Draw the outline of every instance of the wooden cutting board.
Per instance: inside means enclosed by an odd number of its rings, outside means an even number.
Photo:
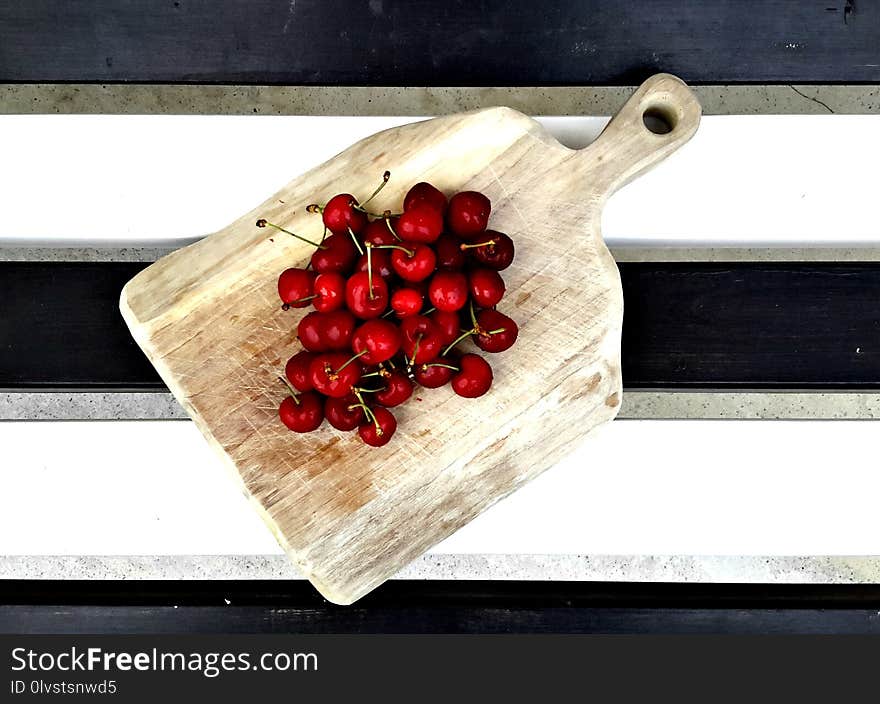
[[[371,136],[300,177],[228,227],[151,265],[125,285],[119,306],[131,332],[179,401],[222,457],[290,557],[323,595],[335,603],[351,603],[393,575],[398,569],[553,464],[597,425],[615,417],[621,402],[620,342],[623,306],[618,270],[600,235],[601,207],[614,191],[685,143],[697,129],[701,108],[687,87],[672,75],[657,75],[641,86],[596,141],[584,150],[568,150],[527,115],[502,107],[438,118],[396,128]],[[308,214],[304,206],[346,191],[364,199],[387,168],[393,176],[371,208],[398,208],[408,187],[424,179],[449,192],[472,189],[484,192],[492,201],[491,228],[507,232],[517,244],[515,263],[503,273],[508,291],[499,308],[519,322],[520,338],[509,352],[490,356],[496,379],[490,392],[477,400],[459,398],[448,388],[417,391],[409,402],[395,410],[399,427],[392,441],[382,449],[365,446],[354,434],[337,432],[325,423],[318,432],[300,436],[284,429],[276,410],[286,391],[277,378],[296,346],[296,323],[305,310],[281,311],[276,292],[277,275],[286,267],[305,264],[313,249],[291,237],[255,227],[260,216],[316,239],[322,232],[319,216]],[[672,128],[658,135],[645,127],[645,114]],[[260,155],[254,155],[253,168],[260,169]]]

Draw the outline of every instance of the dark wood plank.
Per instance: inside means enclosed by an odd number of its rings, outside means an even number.
[[[684,263],[648,264],[632,263],[621,265],[625,302],[623,342],[623,369],[625,385],[632,388],[825,388],[880,389],[880,263],[738,263],[732,264]]]
[[[585,633],[880,633],[880,587],[873,585],[716,585],[651,583],[391,581],[350,608],[326,603],[306,582],[188,582],[56,582],[0,581],[0,633],[507,633],[530,632]]]
[[[839,389],[864,390],[880,388],[880,263],[620,263],[625,299],[623,346],[624,383],[627,388],[784,389]],[[117,309],[118,294],[125,282],[146,263],[0,262],[0,277],[5,289],[0,304],[0,389],[164,389],[162,383],[130,337]]]
[[[577,0],[549,3],[526,0],[452,0],[441,5],[427,0],[161,0],[150,2],[136,0],[7,0],[0,4],[0,82],[158,82],[377,85],[492,85],[637,84],[656,71],[670,71],[693,83],[772,82],[880,82],[880,4],[866,0],[761,0],[682,2],[671,0],[632,0],[626,3]]]
[[[0,634],[170,634],[193,633],[339,633],[362,634],[389,633],[571,633],[594,634],[880,634],[880,624],[874,610],[827,611],[823,609],[759,610],[721,609],[660,609],[606,608],[501,609],[464,607],[436,609],[384,609],[367,611],[353,606],[347,613],[329,613],[307,609],[220,606],[194,607],[152,606],[148,607],[52,606],[0,606]]]
[[[154,369],[131,337],[118,311],[119,296],[124,284],[147,263],[61,262],[0,262],[0,279],[3,289],[0,299],[0,389],[160,390],[165,388]]]

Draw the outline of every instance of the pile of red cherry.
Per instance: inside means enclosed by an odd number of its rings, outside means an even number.
[[[281,403],[278,414],[286,426],[297,433],[317,430],[325,417],[332,426],[342,431],[356,430],[366,444],[379,447],[389,442],[398,424],[389,410],[411,398],[416,383],[430,389],[448,384],[461,397],[476,398],[488,392],[494,378],[489,363],[476,353],[458,351],[458,346],[469,338],[484,352],[497,353],[509,349],[518,337],[517,323],[496,309],[506,290],[500,272],[513,262],[514,244],[508,235],[487,229],[491,206],[485,195],[472,191],[457,193],[450,199],[429,183],[416,183],[405,196],[402,213],[371,213],[364,207],[386,184],[391,174],[385,172],[382,183],[362,205],[350,194],[335,195],[324,206],[308,205],[308,211],[321,214],[325,228],[321,242],[313,242],[260,218],[258,227],[272,227],[316,246],[308,266],[283,270],[277,284],[284,309],[314,307],[298,324],[298,337],[304,349],[287,361],[284,379],[290,393]]]

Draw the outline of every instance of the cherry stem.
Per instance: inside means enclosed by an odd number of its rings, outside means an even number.
[[[308,296],[285,303],[281,306],[283,310],[288,310],[292,306],[296,305],[294,304],[305,302],[319,297],[319,294],[315,294]]]
[[[347,227],[348,231],[354,243],[356,248],[361,255],[363,255],[364,251],[357,237],[350,227]]]
[[[362,393],[377,393],[385,390],[385,388],[375,389],[370,389],[358,387],[353,387],[353,392]]]
[[[376,426],[378,430],[379,426],[374,414],[368,405],[364,403],[358,392],[356,395],[361,402],[362,403],[354,404],[348,407],[350,410],[354,408],[362,408],[369,420],[371,420]]]
[[[359,391],[354,391],[355,395],[360,402],[360,404],[368,418],[372,421],[376,428],[377,435],[379,436],[383,435],[381,427],[373,411],[364,401]]]
[[[364,403],[357,403],[359,404],[354,404],[347,406],[348,410],[352,410],[356,408],[361,408],[365,410],[367,415],[369,415],[370,411],[369,407]]]
[[[455,371],[459,371],[459,368],[455,366],[441,363],[431,363],[423,365],[422,364],[423,368],[434,367],[441,367],[454,370]]]
[[[375,190],[367,199],[360,204],[362,207],[368,203],[382,190],[389,180],[391,175],[390,171],[386,170],[383,175],[382,179],[383,179],[379,186]]]
[[[436,308],[432,306],[433,307],[430,307],[426,310],[421,313],[423,315],[428,315],[436,311]]]
[[[371,245],[378,249],[394,249],[402,251],[406,253],[409,258],[411,258],[415,255],[415,251],[399,245]]]
[[[326,249],[326,247],[321,244],[316,243],[302,236],[292,232],[280,226],[267,221],[268,220],[262,218],[256,221],[256,226],[262,228],[269,226],[302,241],[319,249]]]
[[[348,359],[344,364],[334,371],[334,374],[337,374],[350,364],[365,354],[367,354],[369,350],[365,349]]]
[[[375,371],[377,372],[372,372],[367,374],[363,374],[361,378],[366,378],[378,376],[382,376],[381,372],[379,371]]]
[[[459,248],[463,251],[473,248],[477,248],[486,246],[495,245],[496,241],[493,239],[488,241],[480,243],[472,243],[474,244],[462,243]]]
[[[393,213],[389,210],[386,210],[381,213],[376,213],[366,209],[362,205],[358,204],[354,201],[350,201],[350,206],[355,210],[357,210],[375,219],[387,219],[391,217],[398,217],[403,213]]]
[[[501,328],[487,332],[484,334],[493,335],[502,333],[506,331],[506,328]]]
[[[411,355],[410,365],[415,364],[415,359],[417,355],[419,348],[420,341],[423,335],[419,334],[416,339],[415,342],[412,357]]]
[[[368,277],[369,297],[370,300],[375,300],[376,296],[375,296],[373,291],[372,272],[371,257],[372,245],[370,242],[366,242],[367,268]]]
[[[287,379],[279,375],[278,378],[288,389],[292,398],[297,405],[300,405],[299,395],[297,391],[293,387]]]
[[[386,224],[387,228],[391,233],[398,241],[402,241],[402,238],[396,233],[391,224],[390,219],[390,212],[388,215],[383,217]]]
[[[457,338],[442,352],[441,356],[444,356],[457,344],[469,336],[475,334],[476,330],[472,329],[464,332]]]
[[[472,321],[473,326],[475,330],[478,328],[473,301],[472,298],[469,303],[469,307],[470,317]]]

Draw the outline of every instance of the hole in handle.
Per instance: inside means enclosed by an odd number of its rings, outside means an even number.
[[[664,135],[670,133],[675,129],[678,119],[677,115],[673,110],[666,106],[662,105],[654,105],[647,108],[643,113],[642,117],[645,127],[652,133],[658,135]]]

